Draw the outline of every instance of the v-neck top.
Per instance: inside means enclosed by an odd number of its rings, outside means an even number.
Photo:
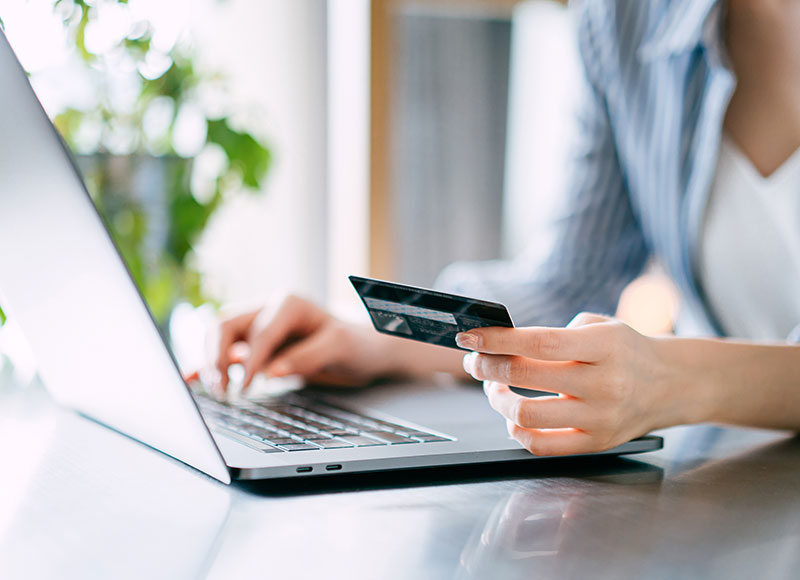
[[[800,149],[796,150],[776,171],[765,177],[761,175],[748,158],[728,135],[723,134],[715,175],[711,187],[700,244],[700,276],[708,303],[729,336],[760,340],[783,340],[800,322]]]
[[[581,310],[613,315],[623,288],[653,259],[661,263],[680,292],[681,306],[676,323],[677,334],[699,336],[741,334],[730,320],[724,329],[714,311],[729,309],[727,300],[718,299],[714,308],[707,299],[701,274],[701,246],[709,195],[717,168],[725,114],[736,85],[736,76],[724,57],[723,0],[654,0],[646,2],[621,2],[617,0],[576,0],[572,3],[581,68],[575,95],[573,124],[565,126],[573,138],[565,164],[563,189],[554,190],[531,188],[531,196],[550,195],[558,202],[538,205],[534,200],[529,250],[512,260],[455,263],[444,270],[434,285],[447,291],[505,303],[517,325],[564,325]],[[777,268],[775,284],[787,284],[788,268]],[[758,246],[774,247],[759,235]],[[796,340],[799,333],[790,333],[779,338]],[[748,293],[747,308],[754,308],[754,300]],[[784,316],[800,322],[792,311]]]

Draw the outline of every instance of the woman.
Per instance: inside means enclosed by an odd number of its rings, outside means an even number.
[[[273,376],[297,373],[316,381],[351,382],[385,375],[464,370],[483,383],[490,405],[506,418],[510,434],[534,454],[555,455],[604,450],[659,427],[705,421],[783,429],[800,429],[800,347],[791,345],[800,329],[800,36],[800,2],[773,0],[678,0],[642,2],[591,1],[577,6],[579,44],[586,80],[565,215],[555,221],[556,251],[543,263],[455,264],[442,273],[439,288],[506,302],[522,329],[477,329],[458,336],[458,344],[475,352],[466,355],[378,335],[370,329],[344,324],[300,298],[289,298],[277,309],[247,313],[223,322],[218,363],[225,385],[235,343],[246,342],[246,385],[259,370]],[[735,337],[739,340],[711,338],[646,337],[610,317],[586,312],[613,313],[622,288],[641,271],[651,256],[661,260],[680,289],[685,307],[682,328],[695,335]],[[559,393],[535,399],[516,395],[507,384]]]

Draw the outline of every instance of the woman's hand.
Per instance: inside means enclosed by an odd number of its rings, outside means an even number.
[[[665,358],[658,339],[645,337],[619,321],[604,316],[581,313],[565,328],[482,328],[459,334],[457,340],[460,346],[474,351],[463,358],[464,369],[475,378],[482,381],[491,406],[505,417],[510,435],[535,455],[557,455],[587,453],[609,449],[654,429],[687,421],[672,387],[680,382],[681,369]],[[507,385],[551,392],[552,396],[529,398],[514,393]]]
[[[257,372],[272,377],[298,375],[308,382],[344,386],[360,386],[380,377],[408,377],[425,378],[438,371],[460,372],[460,353],[446,348],[410,341],[381,334],[369,327],[343,322],[308,300],[290,294],[276,306],[268,306],[222,320],[215,346],[215,366],[219,376],[219,390],[226,391],[228,384],[228,369],[233,364],[243,364],[245,372],[242,388],[247,389]],[[199,377],[197,373],[193,373],[187,380]]]
[[[247,388],[256,374],[260,372],[272,377],[298,375],[309,381],[328,384],[349,385],[361,385],[390,370],[390,361],[381,341],[371,329],[342,322],[308,300],[290,294],[274,307],[269,306],[224,319],[220,324],[215,365],[220,377],[220,388],[227,390],[229,366],[241,362],[245,370],[243,389]]]

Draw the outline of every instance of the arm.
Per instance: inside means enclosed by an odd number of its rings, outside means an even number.
[[[800,430],[800,346],[757,343],[716,339],[683,339],[671,337],[656,340],[666,359],[676,366],[680,375],[672,390],[676,396],[686,400],[684,415],[688,422],[711,422],[777,429]]]
[[[613,126],[604,94],[604,86],[614,75],[601,61],[603,42],[592,29],[593,18],[580,11],[578,36],[582,69],[580,90],[571,124],[572,142],[564,172],[567,177],[564,190],[543,192],[559,201],[551,216],[531,216],[538,225],[532,232],[528,250],[514,260],[454,264],[444,270],[435,285],[446,291],[498,301],[507,305],[518,325],[564,326],[578,312],[582,310],[610,314],[615,311],[619,296],[625,285],[640,273],[649,256],[649,251],[630,200],[623,170],[618,157]]]
[[[781,429],[800,430],[800,347],[710,339],[656,338],[643,336],[615,319],[584,313],[575,318],[567,328],[476,329],[458,336],[460,346],[476,351],[464,357],[464,368],[475,378],[483,381],[491,405],[506,418],[510,434],[535,454],[554,455],[602,451],[658,428],[687,423],[712,422]],[[532,399],[515,394],[508,385],[551,391],[555,395]]]
[[[228,386],[228,369],[233,364],[241,363],[245,370],[243,387],[247,388],[257,373],[263,373],[269,377],[278,377],[296,374],[311,382],[339,385],[361,385],[380,377],[427,377],[438,371],[462,374],[461,353],[447,348],[410,341],[380,334],[370,327],[343,322],[307,300],[294,296],[288,296],[277,304],[229,317],[221,323],[218,337],[214,345],[215,356],[216,390],[225,392]],[[194,373],[187,378],[191,380],[199,377],[199,373]]]
[[[563,212],[551,218],[552,226],[533,240],[532,251],[516,260],[453,265],[440,276],[437,286],[454,292],[497,300],[509,305],[517,323],[562,326],[579,310],[613,313],[623,287],[640,272],[650,253],[632,208],[617,155],[608,111],[599,83],[605,75],[596,61],[598,52],[586,18],[579,33],[585,70],[583,97],[576,118],[577,126],[572,163],[564,169],[572,179],[563,196]],[[269,308],[229,319],[223,323],[217,364],[223,388],[227,382],[227,369],[232,362],[244,362],[246,370],[245,386],[259,370],[273,376],[298,373],[312,381],[352,384],[387,375],[424,376],[439,370],[461,375],[459,352],[380,336],[370,329],[348,325],[334,319],[306,301],[291,297],[277,310]]]

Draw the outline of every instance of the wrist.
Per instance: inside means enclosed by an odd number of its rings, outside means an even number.
[[[401,377],[423,379],[428,378],[439,372],[444,372],[456,375],[463,375],[462,362],[463,352],[444,347],[382,334],[370,329],[373,336],[372,341],[376,348],[375,355],[380,367],[380,376]]]
[[[412,374],[409,368],[409,364],[403,348],[402,340],[394,337],[379,333],[372,328],[368,329],[372,336],[371,339],[376,348],[375,357],[379,370],[379,376],[384,377],[406,377]]]
[[[713,421],[718,406],[715,369],[709,362],[713,357],[711,351],[714,341],[673,337],[654,338],[665,370],[665,380],[660,403],[664,411],[661,418],[659,427],[683,424],[693,424]]]
[[[372,327],[361,324],[350,324],[351,333],[355,338],[354,343],[359,346],[354,350],[352,364],[360,366],[371,379],[379,379],[397,375],[397,363],[395,354],[391,347],[391,337],[376,332]]]

